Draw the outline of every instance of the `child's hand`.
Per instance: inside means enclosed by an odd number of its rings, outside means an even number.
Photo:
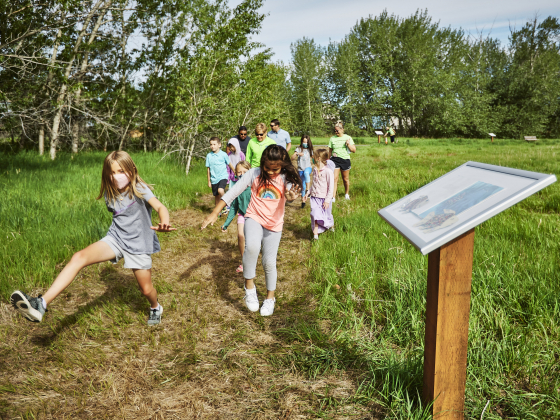
[[[201,230],[205,229],[209,224],[213,226],[214,222],[217,220],[218,216],[213,212],[205,218],[201,226]]]
[[[222,226],[221,229],[222,232],[227,232],[227,227]]]
[[[298,187],[300,186],[296,184],[292,186],[292,188],[288,191],[286,193],[286,198],[288,201],[292,201],[295,200],[300,193],[301,191],[301,187]]]
[[[208,181],[208,187],[211,188],[212,188],[212,185],[210,181]]]
[[[324,209],[326,210],[330,205],[330,201],[328,204],[325,200],[323,203],[323,209]]]
[[[172,228],[171,225],[172,224],[166,224],[158,223],[158,225],[156,226],[151,226],[150,228],[153,230],[160,232],[168,232],[177,230],[176,228]]]

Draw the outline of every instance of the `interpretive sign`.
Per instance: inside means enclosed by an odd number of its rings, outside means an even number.
[[[531,195],[556,181],[556,177],[551,175],[474,162],[468,162],[392,204],[380,210],[379,215],[389,223],[421,252],[425,255]]]
[[[556,176],[473,162],[468,162],[378,212],[380,215],[419,250],[424,254],[429,252],[426,309],[423,387],[423,400],[427,405],[433,402],[432,411],[435,419],[464,419],[464,397],[465,393],[471,285],[475,227],[490,218],[556,181]]]
[[[385,134],[381,131],[375,131],[375,134],[379,136],[382,135],[383,135]]]

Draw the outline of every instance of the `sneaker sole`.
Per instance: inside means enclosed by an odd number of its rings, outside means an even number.
[[[42,314],[37,310],[32,307],[26,297],[20,292],[16,291],[10,296],[10,301],[13,307],[20,313],[29,321],[34,322],[41,322],[42,318]]]
[[[161,316],[163,312],[163,307],[161,307],[160,317],[160,321],[159,322],[155,322],[148,320],[148,325],[151,326],[159,325],[161,322]]]

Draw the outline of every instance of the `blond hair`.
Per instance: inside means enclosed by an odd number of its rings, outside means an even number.
[[[143,198],[143,194],[138,191],[138,186],[143,185],[150,189],[154,189],[139,177],[137,168],[129,154],[124,151],[114,151],[107,155],[103,163],[101,187],[99,195],[96,199],[104,197],[109,201],[115,201],[117,197],[121,194],[114,183],[112,173],[112,165],[114,162],[118,163],[129,179],[130,183],[127,188],[129,198],[133,198],[133,195],[141,199]]]
[[[337,128],[341,129],[343,132],[344,130],[343,122],[340,120],[338,120],[334,127]]]
[[[246,160],[238,162],[235,168],[236,173],[238,169],[240,167],[246,168],[244,169],[250,170],[251,168],[251,164],[247,161]]]
[[[329,154],[326,148],[320,148],[315,150],[313,155],[314,159],[321,161],[323,164],[327,164],[326,163],[329,158]]]
[[[257,123],[256,125],[255,132],[258,132],[266,134],[267,126],[263,123]]]

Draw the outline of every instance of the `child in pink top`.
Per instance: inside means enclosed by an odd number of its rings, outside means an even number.
[[[301,191],[301,181],[296,169],[292,164],[288,153],[284,148],[277,145],[270,145],[263,152],[260,163],[260,167],[249,170],[222,198],[213,211],[203,222],[201,229],[215,222],[221,210],[228,205],[248,187],[251,186],[251,199],[245,215],[244,231],[245,235],[245,250],[243,254],[243,273],[245,280],[245,303],[249,310],[255,313],[259,308],[259,303],[254,282],[258,257],[262,247],[262,262],[265,273],[265,280],[267,288],[267,296],[260,310],[261,316],[270,316],[274,311],[276,282],[277,278],[276,261],[283,226],[285,206],[286,201],[293,201]]]
[[[334,183],[334,173],[327,165],[328,157],[328,153],[326,149],[317,149],[314,154],[315,165],[313,172],[312,183],[309,192],[304,198],[304,202],[310,196],[311,210],[311,225],[314,236],[314,240],[318,240],[318,235],[334,227],[334,220],[332,214],[332,205],[331,201],[333,197]]]

